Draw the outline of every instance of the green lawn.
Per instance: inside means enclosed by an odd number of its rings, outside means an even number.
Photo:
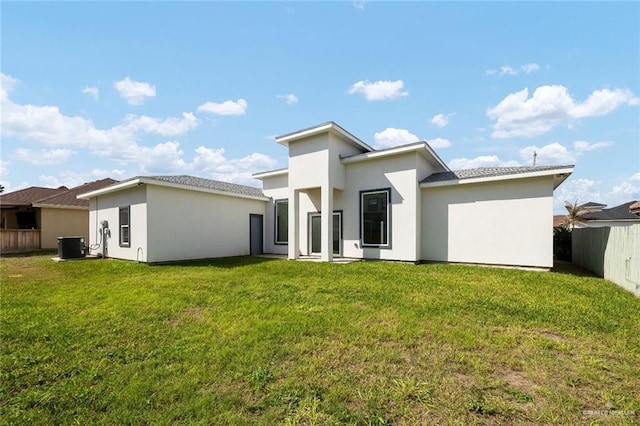
[[[640,418],[640,300],[602,279],[564,274],[462,266],[364,262],[342,265],[253,258],[222,259],[158,267],[111,259],[55,263],[45,256],[2,258],[0,422],[8,424],[461,424],[544,424],[633,423]]]

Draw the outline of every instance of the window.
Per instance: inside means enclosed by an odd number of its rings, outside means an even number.
[[[288,200],[275,200],[275,244],[288,244]]]
[[[130,205],[125,207],[119,207],[119,243],[121,247],[130,247]]]
[[[390,189],[381,189],[379,190],[361,192],[361,201],[360,205],[361,213],[361,237],[363,246],[389,247],[389,239],[390,227],[389,223],[390,213]]]

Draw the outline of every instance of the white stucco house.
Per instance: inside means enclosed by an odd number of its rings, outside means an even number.
[[[441,261],[550,268],[552,264],[553,191],[573,172],[573,166],[554,166],[487,168],[451,171],[425,141],[382,150],[374,149],[335,123],[330,122],[277,137],[275,141],[288,149],[288,168],[254,174],[262,183],[262,189],[184,176],[137,177],[81,196],[90,200],[91,228],[90,243],[99,251],[106,241],[108,256],[152,262],[261,253],[282,254],[293,260],[303,256],[316,256],[325,261],[332,261],[334,257],[407,261]],[[103,220],[108,220],[110,231],[102,231]]]

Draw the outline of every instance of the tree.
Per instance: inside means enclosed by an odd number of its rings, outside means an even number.
[[[565,201],[565,207],[568,213],[565,219],[565,223],[569,226],[572,231],[575,227],[575,224],[583,222],[584,220],[583,216],[587,211],[583,206],[578,204],[578,199],[574,203],[570,203],[567,201]]]

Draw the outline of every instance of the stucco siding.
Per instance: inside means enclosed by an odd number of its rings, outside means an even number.
[[[343,225],[343,256],[348,257],[374,259],[413,261],[418,260],[416,215],[418,198],[416,167],[416,154],[412,152],[404,155],[400,155],[346,164],[346,187],[342,195]],[[391,187],[390,226],[390,247],[362,247],[360,221],[360,192],[373,190]]]
[[[421,248],[423,260],[541,267],[548,268],[553,266],[552,242],[553,236],[553,183],[551,177],[427,188],[422,189],[422,237]]]
[[[96,197],[90,200],[89,225],[89,241],[91,245],[90,254],[102,253],[102,244],[107,243],[107,257],[111,257],[130,260],[146,261],[147,253],[147,222],[146,185],[136,187]],[[119,240],[119,207],[130,206],[130,247],[120,247]],[[99,231],[103,220],[107,220],[109,225],[109,234],[103,242]]]
[[[85,238],[86,243],[88,243],[89,227],[89,214],[88,210],[74,209],[46,208],[41,208],[41,248],[57,248],[58,237],[71,236],[81,236]]]
[[[289,187],[293,189],[320,187],[326,184],[328,178],[329,168],[329,161],[328,157],[329,147],[328,135],[324,134],[289,143]]]
[[[148,224],[149,228],[147,262],[155,262],[233,256],[248,255],[250,250],[250,214],[265,215],[268,203],[264,201],[149,185],[147,190],[148,216]],[[268,226],[263,221],[263,229]]]

